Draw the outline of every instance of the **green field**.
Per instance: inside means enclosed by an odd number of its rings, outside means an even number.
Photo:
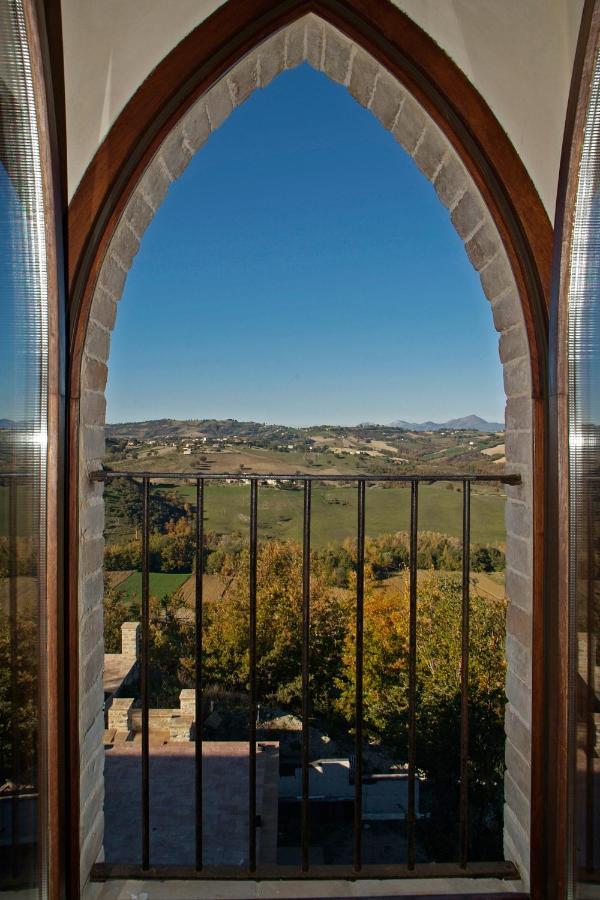
[[[151,595],[156,597],[161,598],[178,590],[185,582],[189,578],[189,574],[174,574],[150,573],[149,587]],[[134,572],[124,581],[118,585],[118,591],[122,592],[132,601],[136,598],[141,598],[142,592],[142,577],[141,572]]]
[[[356,487],[320,484],[316,482],[312,489],[312,545],[318,547],[356,535]],[[259,490],[259,536],[301,540],[303,491],[290,491],[262,485]],[[249,522],[249,505],[250,489],[248,485],[207,483],[205,487],[205,528],[221,533],[247,530]],[[462,536],[462,493],[458,490],[449,490],[446,484],[420,485],[419,492],[419,529],[444,533],[457,537]],[[371,536],[398,531],[406,531],[409,527],[410,490],[406,488],[386,488],[371,486],[366,491],[366,533]],[[497,492],[474,489],[472,493],[471,536],[472,543],[503,543],[505,539],[504,514],[505,496]],[[195,504],[195,486],[172,483],[154,488],[175,494],[191,504]]]

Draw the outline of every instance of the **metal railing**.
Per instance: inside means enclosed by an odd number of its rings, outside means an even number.
[[[124,477],[142,482],[142,545],[141,650],[140,669],[142,720],[142,842],[141,867],[121,864],[98,863],[91,874],[100,880],[110,877],[132,877],[141,871],[147,877],[306,877],[449,877],[456,876],[518,878],[518,872],[511,862],[478,863],[468,859],[469,673],[471,502],[471,484],[489,483],[516,485],[522,481],[520,475],[450,474],[388,475],[334,475],[250,473],[139,472],[102,470],[91,474],[92,481],[103,482]],[[204,865],[203,842],[202,719],[203,699],[202,647],[203,628],[204,506],[205,482],[225,482],[250,483],[249,514],[249,740],[248,868]],[[150,853],[149,714],[149,582],[150,482],[166,480],[194,481],[196,489],[195,544],[195,737],[195,866],[151,866]],[[355,484],[357,489],[357,557],[355,623],[355,695],[353,859],[352,868],[336,865],[311,866],[309,859],[309,709],[311,521],[312,484],[316,482]],[[373,483],[410,484],[408,703],[409,707],[408,744],[407,849],[406,866],[363,864],[362,830],[363,742],[364,573],[365,561],[365,487]],[[301,784],[301,866],[259,866],[257,862],[256,743],[257,699],[257,566],[259,485],[263,483],[297,482],[303,487],[302,565]],[[417,731],[416,709],[417,615],[417,556],[419,485],[448,482],[462,484],[462,579],[460,700],[459,859],[455,864],[416,864],[416,753]]]

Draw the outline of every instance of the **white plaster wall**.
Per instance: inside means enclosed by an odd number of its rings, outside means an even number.
[[[394,0],[395,4],[413,18],[451,56],[485,98],[507,132],[528,169],[552,221],[553,217],[563,128],[573,60],[583,0]],[[67,112],[69,197],[73,194],[94,153],[128,99],[166,54],[187,34],[225,1],[221,0],[62,0]]]

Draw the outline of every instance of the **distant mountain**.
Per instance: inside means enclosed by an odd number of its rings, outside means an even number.
[[[442,423],[437,423],[432,421],[428,421],[421,423],[408,422],[404,420],[396,420],[390,423],[390,426],[404,429],[410,431],[429,431],[452,430],[474,430],[487,433],[491,432],[504,431],[505,427],[504,423],[492,422],[487,421],[476,415],[470,415],[462,418],[452,419]]]
[[[15,424],[12,420],[4,418],[0,419],[0,429],[13,429],[15,428]]]

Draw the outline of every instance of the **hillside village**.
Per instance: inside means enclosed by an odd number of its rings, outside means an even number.
[[[315,426],[301,428],[233,420],[169,420],[107,425],[107,465],[112,468],[126,470],[168,471],[288,473],[303,472],[330,474],[391,474],[432,472],[501,474],[505,460],[503,431],[482,431],[481,426],[466,428],[437,426],[428,430],[411,430],[393,425]]]

